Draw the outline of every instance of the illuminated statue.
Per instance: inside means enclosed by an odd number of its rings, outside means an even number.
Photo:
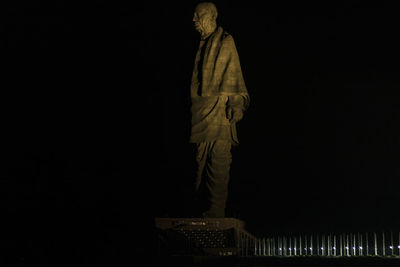
[[[199,48],[196,55],[191,86],[191,100],[192,124],[190,142],[196,144],[197,149],[196,153],[197,173],[195,184],[195,189],[198,194],[202,182],[206,191],[209,206],[202,217],[224,217],[228,190],[230,166],[232,161],[231,146],[239,144],[236,129],[236,123],[242,119],[244,110],[248,107],[250,99],[245,85],[240,65],[239,57],[232,36],[216,24],[217,10],[214,4],[210,2],[202,2],[196,6],[193,19],[196,30],[200,33],[201,37]]]

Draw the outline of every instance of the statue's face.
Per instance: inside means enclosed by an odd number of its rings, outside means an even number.
[[[215,23],[215,19],[209,9],[203,6],[197,6],[195,10],[193,19],[194,25],[197,31],[199,31],[202,36],[206,35],[213,31],[213,26]]]

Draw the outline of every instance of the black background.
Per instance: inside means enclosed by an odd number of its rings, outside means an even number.
[[[61,1],[49,3],[31,1],[2,8],[2,44],[7,57],[3,64],[2,117],[1,206],[7,231],[1,241],[7,259],[16,263],[29,262],[105,264],[110,262],[121,265],[129,262],[132,254],[148,254],[152,244],[148,234],[156,216],[181,216],[191,212],[187,200],[194,169],[193,148],[188,142],[190,126],[188,90],[199,37],[191,22],[196,2],[144,3],[119,2],[116,6],[104,1],[77,6]],[[382,2],[369,5],[360,1],[347,1],[323,4],[309,1],[298,3],[229,3],[217,1],[218,23],[234,37],[252,104],[237,127],[241,145],[233,150],[228,214],[245,220],[248,230],[259,236],[275,232],[374,231],[397,228],[400,219],[397,210],[399,199],[399,108],[398,45],[396,38],[398,19],[394,9]]]

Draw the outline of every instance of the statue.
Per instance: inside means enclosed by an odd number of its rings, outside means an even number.
[[[190,91],[191,101],[191,128],[190,143],[194,143],[196,147],[196,155],[197,171],[194,188],[197,195],[202,184],[206,192],[208,207],[201,215],[205,218],[220,218],[225,217],[225,211],[230,173],[230,166],[232,161],[231,146],[239,145],[236,129],[236,123],[242,119],[244,110],[248,107],[250,99],[244,82],[239,59],[233,37],[216,24],[217,12],[216,6],[210,2],[202,2],[196,6],[193,19],[194,25],[201,36],[199,47],[195,59]]]

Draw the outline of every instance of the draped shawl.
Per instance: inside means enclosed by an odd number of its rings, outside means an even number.
[[[200,86],[199,93],[192,90],[192,94],[204,96],[231,95],[243,95],[246,99],[245,107],[248,106],[249,97],[241,69],[238,53],[232,36],[223,30],[222,27],[218,27],[216,31],[211,35],[207,41],[202,40],[201,42],[207,42],[204,44],[200,43],[200,46],[206,45],[204,52],[202,68],[201,81],[196,81],[197,77],[195,77],[197,73],[193,73],[192,81],[193,89],[197,89],[196,86]],[[202,49],[199,49],[197,57],[199,57],[200,51]]]
[[[208,39],[200,41],[199,49],[197,53],[192,78],[191,88],[192,110],[192,127],[191,142],[212,141],[220,139],[226,140],[228,138],[232,140],[234,144],[238,142],[235,124],[230,122],[226,117],[226,107],[231,107],[235,110],[246,110],[249,104],[249,97],[241,69],[239,58],[234,41],[232,36],[223,30],[222,27],[218,27],[216,30]]]

